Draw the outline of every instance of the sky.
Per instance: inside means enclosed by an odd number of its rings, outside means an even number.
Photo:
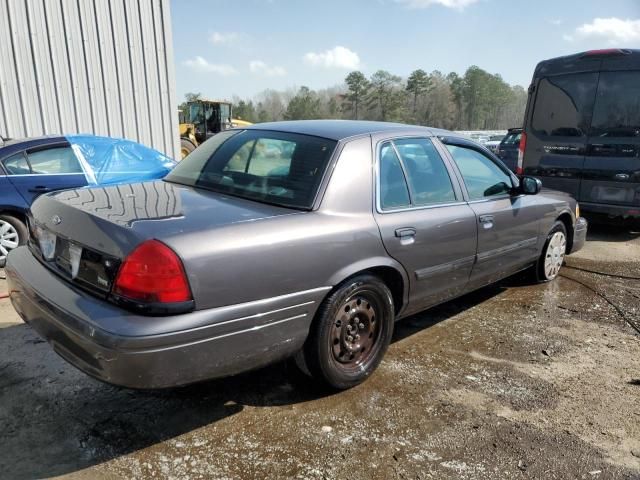
[[[492,73],[498,73],[510,84],[528,85],[536,63],[541,60],[591,49],[617,47],[640,48],[640,0],[321,0],[171,0],[172,27],[178,101],[182,101],[186,92],[198,92],[209,98],[230,99],[235,95],[249,99],[265,89],[282,90],[303,85],[316,89],[340,85],[349,71],[358,70],[369,76],[380,68],[405,77],[418,67],[428,72],[434,71],[463,73],[470,65],[476,65]]]

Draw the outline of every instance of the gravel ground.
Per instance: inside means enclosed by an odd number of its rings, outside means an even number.
[[[168,391],[142,392],[114,388],[90,379],[69,366],[16,317],[5,299],[0,301],[0,477],[14,479],[59,476],[67,478],[328,478],[374,479],[479,478],[640,478],[640,339],[624,320],[640,322],[640,281],[620,277],[640,275],[640,235],[594,228],[584,251],[568,260],[560,278],[551,283],[533,286],[520,277],[512,278],[398,323],[393,342],[378,372],[364,385],[335,395],[318,390],[286,363],[236,377]]]

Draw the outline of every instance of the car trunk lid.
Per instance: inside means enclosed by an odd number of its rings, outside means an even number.
[[[155,239],[171,245],[174,237],[208,231],[214,235],[215,230],[236,223],[254,221],[280,215],[295,214],[297,210],[269,205],[163,181],[67,190],[39,198],[33,205],[30,221],[32,251],[49,267],[68,280],[98,295],[108,297],[120,264],[132,250],[146,240]],[[175,251],[180,256],[186,252]]]

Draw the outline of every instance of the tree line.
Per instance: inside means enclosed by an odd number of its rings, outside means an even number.
[[[361,71],[353,71],[346,76],[343,85],[320,90],[313,90],[305,86],[283,91],[267,90],[250,99],[233,98],[234,117],[255,123],[270,121],[328,118],[373,120],[410,123],[454,130],[493,130],[521,126],[528,94],[523,87],[510,85],[497,74],[491,74],[476,66],[470,66],[462,77],[454,72],[445,75],[438,71],[428,73],[421,69],[414,70],[406,79],[381,69],[368,78]]]

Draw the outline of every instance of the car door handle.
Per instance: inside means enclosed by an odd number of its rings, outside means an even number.
[[[36,186],[34,187],[29,189],[28,191],[32,193],[46,193],[52,191],[51,188],[49,188],[45,186]]]
[[[488,229],[493,227],[494,217],[493,215],[481,215],[478,217],[479,223],[481,223],[485,229]]]
[[[395,236],[402,239],[405,238],[411,237],[415,237],[416,233],[416,229],[411,227],[407,227],[405,228],[400,228],[395,230]]]

